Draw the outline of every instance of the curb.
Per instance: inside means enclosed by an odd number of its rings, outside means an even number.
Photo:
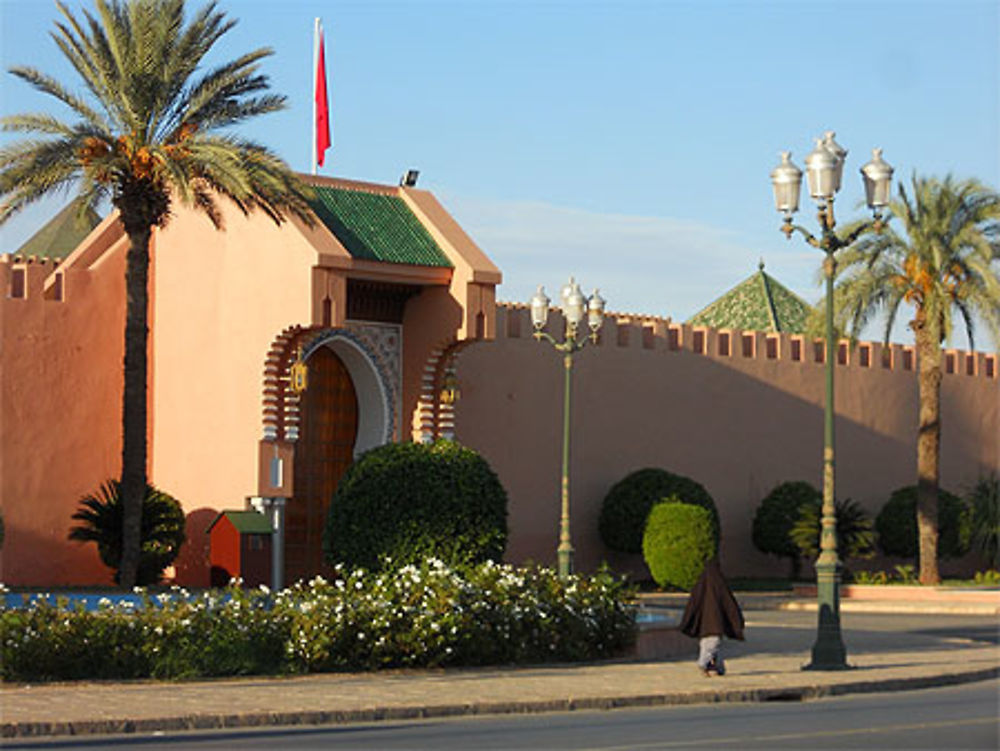
[[[960,615],[991,616],[1000,615],[1000,608],[990,603],[953,604],[939,606],[917,603],[877,601],[852,601],[841,599],[839,608],[841,612],[878,613],[891,614],[896,613],[938,615]],[[791,600],[766,608],[787,611],[818,611],[818,606],[815,601],[801,601]]]
[[[613,697],[587,697],[517,702],[490,702],[399,707],[380,707],[358,710],[331,710],[292,712],[258,712],[239,714],[213,714],[139,719],[4,723],[0,724],[0,738],[35,738],[49,736],[79,736],[208,730],[329,725],[469,716],[524,714],[647,707],[677,706],[709,703],[794,702],[841,695],[910,690],[965,684],[1000,677],[1000,665],[990,668],[942,675],[880,680],[870,680],[828,685],[811,683],[783,687],[727,690],[722,689]]]

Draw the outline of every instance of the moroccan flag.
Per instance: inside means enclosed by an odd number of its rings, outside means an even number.
[[[323,166],[325,151],[331,146],[325,65],[324,46],[322,29],[318,28],[318,45],[315,93],[315,121],[316,135],[315,139],[316,149],[315,157],[318,165]]]

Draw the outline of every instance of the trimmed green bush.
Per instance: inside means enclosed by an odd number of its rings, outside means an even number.
[[[507,541],[507,495],[495,473],[479,454],[452,441],[439,441],[430,445],[411,443],[388,444],[366,452],[344,473],[329,507],[323,545],[328,562],[372,570],[418,563],[433,556],[452,566],[473,564],[488,560],[500,561]]]
[[[599,519],[599,531],[604,544],[612,550],[628,553],[642,553],[647,518],[653,506],[668,497],[674,497],[680,502],[701,506],[710,512],[717,542],[719,531],[719,521],[716,506],[711,496],[701,484],[689,478],[656,468],[646,468],[632,472],[612,487],[603,501]]]
[[[762,552],[790,559],[792,579],[797,578],[800,570],[801,550],[791,537],[791,532],[801,513],[802,508],[807,505],[821,503],[822,496],[818,490],[808,483],[800,481],[790,481],[778,485],[762,500],[755,513],[752,528],[752,540],[755,547]]]
[[[905,486],[894,491],[879,512],[875,520],[879,547],[885,555],[916,559],[918,555],[918,533],[916,517],[917,486]],[[946,490],[938,488],[938,527],[939,535],[937,553],[940,558],[957,558],[968,552],[970,545],[971,523],[969,507],[964,501]]]
[[[673,497],[655,505],[649,513],[643,540],[643,552],[646,563],[656,583],[662,588],[673,587],[688,591],[692,589],[703,569],[705,562],[716,554],[718,549],[717,530],[711,513],[704,507],[680,502]]]
[[[67,610],[65,599],[57,607],[43,600],[27,607],[0,609],[0,673],[6,682],[84,679],[196,678],[213,676],[354,671],[407,666],[422,667],[599,660],[619,656],[636,640],[634,589],[605,570],[593,575],[561,579],[549,568],[517,568],[490,562],[458,570],[430,560],[389,573],[336,569],[331,582],[318,577],[272,595],[264,588],[248,591],[238,587],[192,595],[180,589],[153,596],[144,593],[141,605],[104,603],[97,611]]]
[[[876,539],[871,518],[859,504],[851,499],[835,502],[835,517],[836,547],[838,559],[842,562],[852,558],[870,558],[875,554]],[[821,542],[822,500],[801,506],[799,518],[789,534],[804,556],[814,560],[819,554]]]
[[[176,499],[148,484],[142,503],[140,539],[140,556],[136,582],[140,587],[158,583],[165,568],[173,563],[186,539],[185,516],[180,504]],[[97,493],[88,495],[80,500],[80,508],[70,517],[82,523],[71,528],[68,536],[71,540],[96,543],[102,563],[115,571],[114,582],[119,583],[123,518],[123,510],[119,495],[119,481],[109,480],[103,484]]]

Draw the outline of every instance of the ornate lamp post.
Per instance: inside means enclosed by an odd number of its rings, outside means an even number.
[[[807,242],[825,252],[824,271],[826,292],[825,327],[826,342],[822,520],[820,552],[817,562],[818,633],[812,652],[812,662],[803,669],[832,670],[849,668],[841,635],[839,607],[840,568],[837,552],[835,508],[834,445],[834,361],[836,354],[833,320],[833,294],[836,269],[835,252],[852,244],[862,232],[871,230],[880,232],[884,226],[880,211],[889,203],[893,170],[881,157],[881,149],[873,149],[873,159],[861,169],[869,208],[873,210],[874,219],[859,226],[842,239],[835,233],[834,198],[839,189],[847,152],[834,141],[834,132],[830,131],[816,141],[816,147],[805,159],[810,196],[817,202],[821,236],[817,238],[800,226],[792,224],[792,215],[798,208],[802,171],[790,161],[790,152],[782,152],[782,162],[771,172],[776,208],[785,215],[782,230],[789,239],[798,230]]]
[[[601,298],[596,289],[589,299],[584,297],[572,276],[568,284],[561,289],[562,307],[565,320],[565,330],[563,340],[559,341],[543,330],[547,323],[550,301],[541,285],[531,300],[531,313],[535,339],[548,341],[558,351],[563,353],[565,370],[561,491],[561,511],[559,544],[557,549],[558,573],[561,578],[568,578],[573,572],[573,550],[570,533],[569,478],[571,373],[573,354],[585,347],[588,341],[596,344],[603,321],[605,301]],[[578,339],[578,330],[586,313],[590,333]]]

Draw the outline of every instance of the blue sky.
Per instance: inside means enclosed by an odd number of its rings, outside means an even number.
[[[871,0],[867,2],[631,1],[406,1],[220,0],[219,6],[240,23],[219,43],[219,60],[264,45],[276,51],[264,64],[274,89],[289,96],[289,108],[242,130],[278,151],[296,169],[309,172],[313,18],[323,19],[335,143],[321,174],[392,183],[409,167],[421,170],[419,187],[431,189],[505,273],[500,298],[525,301],[543,283],[552,295],[571,273],[589,290],[598,285],[612,310],[658,314],[682,320],[755,271],[762,257],[770,273],[812,303],[821,295],[816,279],[820,254],[797,238],[785,241],[767,177],[785,148],[800,166],[816,137],[831,128],[849,152],[837,215],[844,222],[862,214],[859,169],[878,145],[902,181],[919,174],[978,178],[995,188],[1000,184],[1000,4],[994,0]],[[48,35],[59,12],[47,0],[0,0],[0,60],[5,68],[26,62],[69,82],[72,78]],[[7,73],[0,78],[0,102],[4,114],[47,109],[50,102]],[[67,198],[25,212],[0,229],[0,250],[14,250]],[[804,194],[799,221],[814,228],[812,205]]]

